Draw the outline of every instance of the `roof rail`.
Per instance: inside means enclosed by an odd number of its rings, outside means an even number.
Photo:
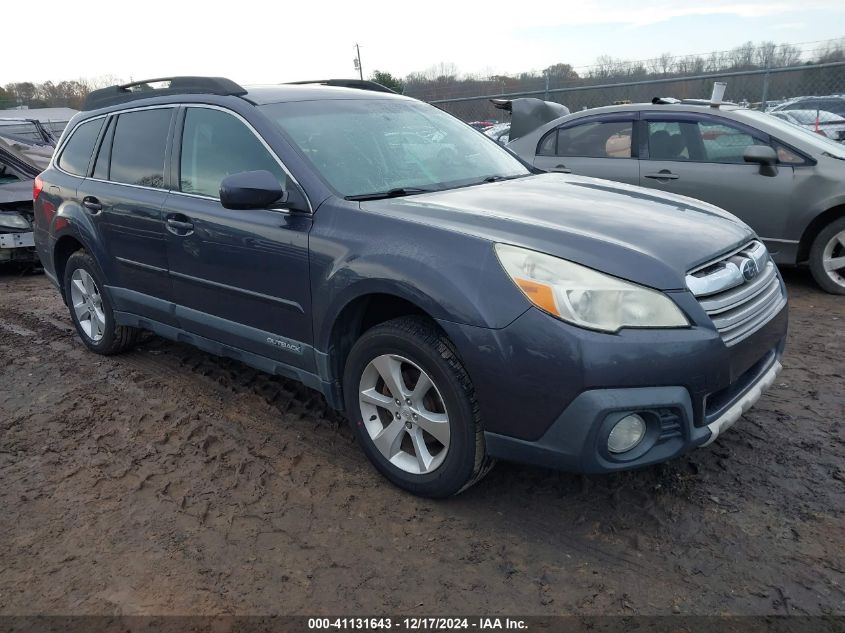
[[[325,80],[315,80],[288,82],[288,85],[299,85],[316,84],[329,86],[350,88],[397,94],[395,91],[383,85],[373,81],[356,79],[327,79]]]
[[[228,79],[220,77],[209,77],[182,76],[150,79],[112,86],[96,90],[88,94],[83,105],[83,110],[91,110],[103,107],[156,96],[180,94],[208,94],[241,96],[248,93],[243,87]],[[155,88],[150,84],[167,83],[167,87],[161,88]]]

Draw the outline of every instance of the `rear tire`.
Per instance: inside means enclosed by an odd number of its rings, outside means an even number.
[[[820,287],[828,293],[845,295],[845,264],[833,270],[827,269],[832,265],[832,262],[845,261],[845,218],[841,218],[826,226],[816,237],[810,249],[809,264],[813,277]]]
[[[346,363],[343,380],[343,389],[346,412],[358,441],[374,466],[395,485],[419,496],[441,498],[456,495],[481,479],[494,464],[486,453],[479,409],[471,381],[448,338],[429,320],[418,317],[402,317],[381,324],[365,332],[353,346]]]
[[[71,318],[83,343],[93,352],[104,355],[118,354],[132,348],[136,343],[139,333],[137,329],[116,324],[112,305],[105,287],[104,279],[93,257],[84,250],[73,252],[66,263],[63,282],[65,295]]]

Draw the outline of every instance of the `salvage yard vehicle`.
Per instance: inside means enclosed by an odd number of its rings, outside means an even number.
[[[837,141],[845,141],[845,118],[836,114],[822,110],[809,110],[792,109],[773,111],[768,114]]]
[[[113,354],[131,348],[141,329],[296,380],[322,393],[331,406],[344,411],[363,450],[378,470],[399,487],[434,498],[456,494],[480,479],[497,458],[600,474],[662,462],[712,442],[756,402],[778,373],[787,329],[786,289],[765,247],[745,223],[716,207],[680,196],[573,175],[537,173],[494,141],[434,107],[359,81],[243,88],[228,79],[185,77],[115,86],[93,92],[65,132],[50,166],[36,181],[36,244],[48,276],[58,286],[83,344],[98,354]],[[451,151],[416,154],[398,148],[395,135],[420,130]]]
[[[50,131],[37,120],[2,118],[0,122],[0,264],[17,263],[30,265],[38,262],[34,245],[32,226],[33,216],[33,179],[48,166],[55,146],[55,140]]]
[[[771,111],[808,110],[819,110],[828,111],[841,116],[845,116],[845,95],[839,94],[834,95],[818,96],[804,96],[789,100],[774,107]]]
[[[593,176],[700,199],[723,208],[748,223],[766,244],[775,262],[784,265],[808,264],[816,282],[827,292],[845,295],[845,145],[781,120],[772,115],[724,103],[717,107],[699,100],[656,99],[652,102],[596,108],[551,120],[510,141],[507,147],[534,166],[545,170]]]

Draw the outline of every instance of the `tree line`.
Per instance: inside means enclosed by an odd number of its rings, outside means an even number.
[[[93,90],[107,86],[122,83],[122,79],[112,76],[102,76],[95,78],[84,78],[56,82],[48,81],[39,83],[33,82],[23,82],[9,83],[4,86],[0,86],[0,109],[13,108],[23,105],[33,108],[46,107],[68,107],[80,110],[86,96]]]
[[[751,71],[768,68],[778,68],[807,65],[836,61],[845,61],[845,39],[828,42],[814,50],[804,52],[797,46],[766,41],[758,43],[748,42],[729,50],[713,52],[706,55],[675,56],[668,52],[649,60],[631,61],[604,55],[597,58],[594,65],[578,69],[567,63],[557,63],[540,70],[533,70],[512,74],[461,73],[455,64],[443,61],[423,71],[410,73],[404,78],[393,77],[390,73],[378,71],[371,78],[410,96],[426,100],[466,97],[478,95],[531,91],[618,82],[681,77],[722,72]]]

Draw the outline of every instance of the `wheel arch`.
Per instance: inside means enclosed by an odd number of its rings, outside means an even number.
[[[354,344],[366,331],[379,324],[403,316],[418,316],[428,319],[434,326],[439,328],[432,310],[422,302],[403,295],[395,290],[380,289],[361,293],[351,298],[340,308],[319,345],[321,349],[325,350],[328,376],[329,380],[341,385],[346,360]]]
[[[75,235],[68,233],[63,235],[57,240],[53,249],[53,265],[60,292],[63,299],[66,303],[64,276],[67,262],[73,253],[86,248],[83,242]]]
[[[804,230],[800,239],[797,256],[797,263],[806,262],[809,258],[810,250],[815,239],[820,232],[829,224],[841,218],[845,217],[845,202],[831,207],[814,217]]]

